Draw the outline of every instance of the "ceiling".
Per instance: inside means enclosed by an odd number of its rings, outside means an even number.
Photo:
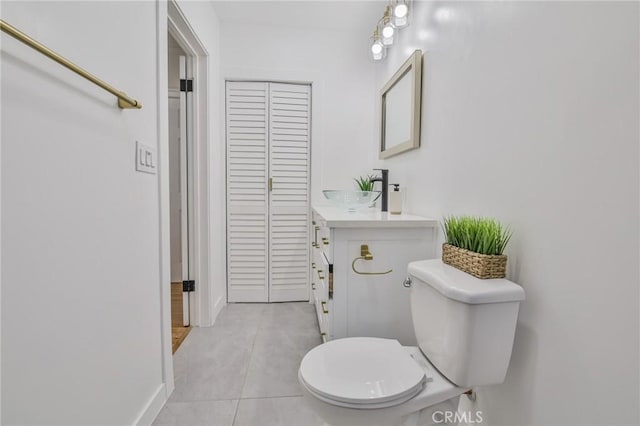
[[[213,4],[219,18],[223,22],[242,23],[260,25],[270,25],[328,30],[352,31],[357,33],[362,31],[371,32],[382,15],[387,1],[383,0],[344,0],[340,1],[326,0],[255,1],[235,0],[213,0]]]

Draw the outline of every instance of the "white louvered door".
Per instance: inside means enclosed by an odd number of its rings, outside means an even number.
[[[226,82],[227,140],[227,246],[228,302],[266,302],[308,300],[309,212],[310,146],[310,85],[255,82]]]
[[[310,128],[310,85],[270,83],[270,125],[269,130],[270,152],[270,171],[272,182],[270,197],[270,279],[269,298],[271,302],[304,300],[308,300],[309,229]]]
[[[228,302],[268,302],[268,233],[269,229],[268,212],[268,89],[267,83],[239,82],[228,82],[226,89],[227,177],[227,250]]]

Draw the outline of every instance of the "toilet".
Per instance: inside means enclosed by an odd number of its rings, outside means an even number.
[[[304,395],[312,408],[327,424],[336,426],[345,425],[417,425],[444,424],[444,412],[456,412],[460,395],[478,386],[503,383],[511,355],[520,302],[525,298],[524,290],[516,284],[505,279],[481,280],[443,263],[440,259],[411,262],[408,266],[412,317],[418,347],[401,346],[397,340],[372,337],[351,337],[329,341],[309,351],[301,361],[298,376]]]

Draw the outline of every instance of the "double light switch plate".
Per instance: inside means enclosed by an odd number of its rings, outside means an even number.
[[[157,158],[156,153],[156,149],[136,141],[136,171],[153,174],[156,174],[157,164]]]

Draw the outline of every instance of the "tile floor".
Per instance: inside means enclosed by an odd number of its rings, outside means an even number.
[[[321,343],[314,307],[306,302],[293,303],[255,304],[229,304],[220,314],[213,327],[193,329],[174,356],[175,390],[155,421],[153,426],[193,426],[197,425],[226,426],[311,426],[324,424],[305,403],[297,379],[297,370],[302,357],[312,348]]]

